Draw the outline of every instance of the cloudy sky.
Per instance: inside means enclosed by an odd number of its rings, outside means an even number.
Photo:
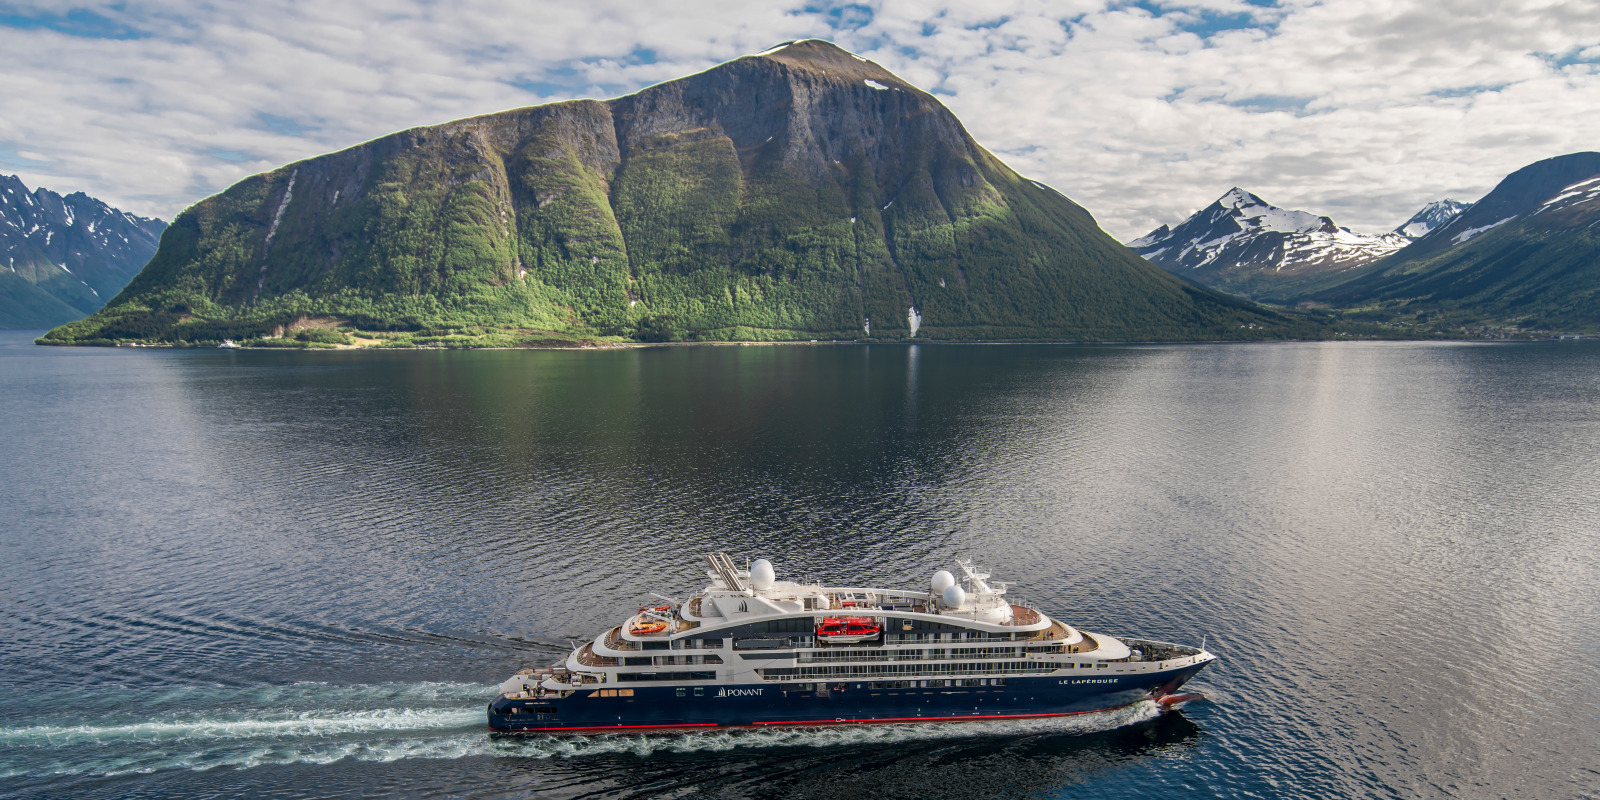
[[[0,48],[6,64],[0,99],[0,171],[63,192],[82,190],[133,212],[165,218],[249,174],[399,130],[514,107],[579,97],[611,98],[794,38],[823,37],[868,57],[941,97],[982,143],[1024,174],[1055,186],[1090,210],[1109,233],[1126,240],[1186,216],[1237,184],[1280,206],[1316,211],[1363,233],[1391,229],[1430,199],[1476,200],[1508,172],[1544,157],[1600,147],[1600,0],[1404,0],[1124,2],[1012,0],[829,2],[562,0],[0,0]]]

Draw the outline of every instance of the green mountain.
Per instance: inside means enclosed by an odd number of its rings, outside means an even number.
[[[1087,212],[1054,190],[1019,176],[975,142],[941,103],[878,66],[824,41],[791,43],[614,100],[562,102],[415,129],[250,178],[178,215],[149,265],[101,313],[48,333],[45,342],[191,341],[277,336],[343,341],[343,331],[380,332],[393,344],[500,345],[556,340],[791,340],[795,339],[1184,340],[1323,335],[1327,329],[1204,289],[1147,264],[1100,230]]]
[[[123,288],[156,251],[158,238],[166,223],[124,213],[80,192],[62,196],[43,187],[30,191],[17,176],[0,175],[0,329],[48,328],[90,315]]]
[[[1512,173],[1475,205],[1395,254],[1373,264],[1341,273],[1337,283],[1317,287],[1296,299],[1354,309],[1382,318],[1420,317],[1434,324],[1491,324],[1566,331],[1600,331],[1600,169],[1600,152],[1581,152],[1540,161]]]

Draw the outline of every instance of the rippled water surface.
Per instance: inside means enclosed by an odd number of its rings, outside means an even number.
[[[1365,343],[1147,347],[965,346],[698,347],[607,351],[309,353],[36,348],[26,334],[0,333],[0,793],[28,797],[930,797],[1598,797],[1600,780],[1600,346]],[[545,740],[489,739],[481,711],[500,680],[520,667],[551,662],[657,593],[680,597],[703,584],[703,552],[771,557],[781,573],[860,585],[918,586],[957,556],[975,556],[1023,598],[1088,629],[1199,643],[1223,657],[1192,684],[1213,699],[1164,716],[1144,707],[1068,721]]]

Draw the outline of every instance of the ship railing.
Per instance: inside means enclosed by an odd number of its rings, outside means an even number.
[[[641,649],[640,643],[623,639],[621,635],[621,629],[619,625],[606,633],[604,643],[607,647],[616,650],[632,651]]]
[[[1015,603],[1010,603],[1012,614],[1011,620],[1003,624],[1010,626],[1026,626],[1036,624],[1041,620],[1041,615],[1035,610],[1026,606]]]
[[[613,657],[597,655],[593,652],[593,642],[585,644],[579,651],[577,659],[580,665],[592,667],[612,667],[620,665],[619,659]]]
[[[1202,651],[1198,648],[1173,643],[1122,637],[1120,641],[1139,654],[1137,659],[1133,655],[1120,659],[1110,659],[1108,663],[1175,661],[1198,656]]]
[[[603,644],[607,647],[615,650],[628,651],[640,651],[644,649],[641,642],[623,639],[620,626],[611,629],[603,636]],[[681,639],[670,642],[670,649],[674,650],[691,649],[721,649],[724,642],[720,639]],[[692,629],[698,625],[689,623],[678,629],[679,631]]]

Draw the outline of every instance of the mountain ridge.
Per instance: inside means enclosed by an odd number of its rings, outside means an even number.
[[[396,332],[396,343],[477,345],[604,337],[630,340],[865,338],[1116,340],[1215,339],[1327,334],[1325,329],[1188,284],[1138,259],[1100,230],[1089,213],[1060,193],[1023,178],[977,143],[937,99],[861,57],[819,40],[805,39],[608,101],[578,100],[506,111],[402,132],[246,179],[178,215],[149,265],[100,313],[47,334],[56,343],[274,338],[310,325]]]
[[[1473,325],[1488,322],[1534,328],[1600,331],[1600,192],[1600,152],[1579,152],[1541,160],[1510,173],[1477,203],[1395,255],[1356,270],[1336,284],[1303,294],[1297,301],[1354,308],[1373,315],[1407,315]]]
[[[1204,284],[1254,297],[1270,297],[1305,278],[1358,267],[1398,251],[1412,242],[1402,231],[1405,227],[1426,224],[1422,218],[1432,210],[1437,217],[1439,204],[1432,204],[1392,232],[1376,235],[1358,234],[1338,225],[1328,216],[1280,208],[1239,187],[1235,187],[1173,228],[1165,225],[1127,244],[1136,254],[1167,270]]]
[[[0,304],[0,329],[47,328],[89,315],[120,291],[156,251],[158,238],[166,223],[121,211],[79,190],[63,196],[42,186],[31,191],[16,175],[0,175]]]

